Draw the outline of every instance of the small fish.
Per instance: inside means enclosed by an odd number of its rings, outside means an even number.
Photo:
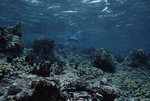
[[[86,39],[85,35],[84,34],[85,31],[79,31],[77,32],[72,34],[67,37],[67,40],[72,41],[78,42]]]

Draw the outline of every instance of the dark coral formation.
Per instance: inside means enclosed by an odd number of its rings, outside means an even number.
[[[8,61],[12,62],[10,61],[12,61],[11,57],[12,58],[19,56],[23,53],[24,45],[24,43],[22,39],[21,26],[21,25],[22,24],[18,23],[14,26],[5,28],[3,27],[0,28],[1,32],[0,39],[0,52],[6,54],[7,54],[8,58]]]
[[[30,53],[29,52],[25,58],[25,62],[29,63],[28,64],[33,66],[34,62],[34,57],[35,59],[34,55],[33,55]]]
[[[116,61],[115,63],[114,58],[107,49],[102,48],[98,50],[97,49],[95,57],[93,61],[93,66],[101,69],[105,71],[111,72],[115,72]]]
[[[54,46],[55,46],[55,42],[53,38],[49,37],[45,37],[41,39],[38,39],[34,40],[32,48],[33,48],[33,52],[37,54],[39,54],[48,55],[53,54]]]
[[[124,62],[125,65],[128,65],[134,67],[147,66],[148,66],[149,59],[149,55],[150,54],[146,53],[147,52],[142,49],[135,49],[133,50],[132,50],[126,58]]]
[[[32,47],[33,48],[33,52],[31,54],[35,56],[33,57],[37,59],[34,59],[34,62],[40,62],[46,60],[50,60],[54,59],[54,54],[53,54],[55,43],[54,39],[50,37],[45,37],[41,39],[38,39],[34,40]]]

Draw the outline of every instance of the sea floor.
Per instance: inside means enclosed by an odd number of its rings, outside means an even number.
[[[70,47],[66,46],[60,49],[57,47],[55,52],[54,52],[56,57],[59,57],[59,61],[52,63],[51,66],[50,75],[45,78],[56,78],[60,80],[58,81],[68,82],[67,79],[70,82],[74,82],[74,79],[84,80],[89,84],[93,84],[100,85],[102,84],[111,86],[115,90],[117,94],[116,98],[111,101],[150,101],[150,69],[146,67],[142,66],[135,68],[124,64],[124,62],[120,63],[117,63],[114,73],[106,72],[98,68],[92,66],[92,61],[94,57],[95,51],[96,50],[92,50],[92,54],[85,52],[85,48],[84,48],[78,47]],[[32,80],[37,80],[37,79],[41,80],[41,76],[34,74],[33,71],[35,64],[31,66],[32,65],[28,65],[25,61],[25,56],[23,56],[16,59],[11,63],[7,63],[5,58],[1,58],[0,63],[1,80],[0,81],[0,101],[19,101],[14,99],[12,100],[8,100],[8,93],[10,88],[13,83],[18,81],[19,80],[25,80],[23,81],[24,83],[27,78],[32,78]],[[76,100],[66,100],[69,101],[96,101],[91,99],[93,98],[87,94],[89,93],[85,93],[89,96],[89,99],[85,100],[84,99]],[[77,92],[73,95],[82,95],[81,92]],[[104,100],[100,97],[99,101],[107,101],[109,100]],[[21,101],[27,101],[25,100],[18,100]],[[91,51],[88,47],[86,50],[88,49]],[[29,87],[25,88],[26,89]],[[62,100],[57,100],[60,101]]]

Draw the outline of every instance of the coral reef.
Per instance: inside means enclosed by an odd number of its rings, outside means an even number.
[[[142,49],[135,49],[131,51],[130,51],[129,55],[125,58],[124,64],[129,66],[136,67],[144,66],[148,66],[149,57],[148,53],[145,53],[147,52]]]
[[[97,49],[95,57],[93,61],[93,66],[101,69],[105,71],[111,72],[115,72],[116,60],[115,62],[114,58],[107,49],[102,48],[98,50]]]
[[[150,86],[149,87],[150,81],[150,71],[146,67],[150,68],[150,59],[148,53],[141,49],[136,49],[131,51],[127,57],[127,53],[115,54],[116,60],[114,57],[107,49],[102,48],[96,51],[95,57],[94,57],[95,49],[96,48],[90,47],[73,46],[58,44],[54,50],[55,42],[51,37],[47,37],[40,39],[36,39],[33,43],[33,49],[24,49],[24,44],[22,40],[21,26],[19,22],[17,25],[8,28],[0,27],[1,34],[0,35],[0,101],[42,101],[40,100],[49,101],[149,101],[150,91],[149,92]],[[133,68],[131,67],[141,67],[139,68]],[[114,73],[108,73],[112,71]],[[93,58],[95,59],[92,61]]]
[[[8,61],[11,62],[13,58],[14,58],[21,55],[23,52],[24,47],[24,43],[22,39],[21,26],[20,22],[19,24],[18,22],[17,24],[11,27],[7,27],[7,28],[2,27],[0,28],[1,32],[0,39],[0,52],[6,54],[7,54],[8,58]]]
[[[112,73],[107,72],[103,72],[103,70],[92,66],[94,64],[83,56],[91,56],[91,54],[88,55],[88,52],[83,54],[82,48],[75,47],[73,48],[77,50],[73,51],[70,51],[73,47],[61,46],[62,48],[55,51],[55,61],[47,61],[39,62],[39,64],[35,64],[33,60],[35,59],[34,54],[32,55],[32,51],[25,50],[27,55],[24,57],[18,57],[13,59],[11,63],[7,63],[6,61],[1,61],[0,66],[0,74],[1,80],[0,84],[3,83],[0,87],[0,100],[5,101],[28,101],[39,100],[43,99],[46,101],[52,100],[55,101],[62,101],[73,100],[77,101],[81,100],[82,101],[86,100],[91,101],[132,101],[149,100],[150,92],[149,93],[150,76],[150,72],[143,66],[140,68],[133,68],[127,65],[123,65],[123,63],[118,63],[115,67],[116,72]],[[104,58],[108,57],[113,59],[102,59],[108,61],[112,60],[115,62],[112,55],[104,49],[105,50],[104,54]],[[37,75],[31,75],[30,73],[35,74]],[[44,77],[38,77],[42,75]]]

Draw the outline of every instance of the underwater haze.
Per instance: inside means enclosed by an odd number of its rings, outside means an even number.
[[[0,101],[150,101],[150,0],[0,0]]]
[[[55,39],[56,43],[59,43],[67,45],[75,45],[92,46],[96,48],[106,48],[112,51],[118,52],[123,51],[134,48],[142,48],[148,50],[150,49],[150,0],[0,0],[0,26],[8,26],[16,24],[17,22],[21,22],[24,42],[27,44],[32,42],[35,38],[41,38],[47,36],[51,36]],[[76,37],[81,39],[78,41],[68,40],[68,36],[73,35],[80,31],[85,33]]]

